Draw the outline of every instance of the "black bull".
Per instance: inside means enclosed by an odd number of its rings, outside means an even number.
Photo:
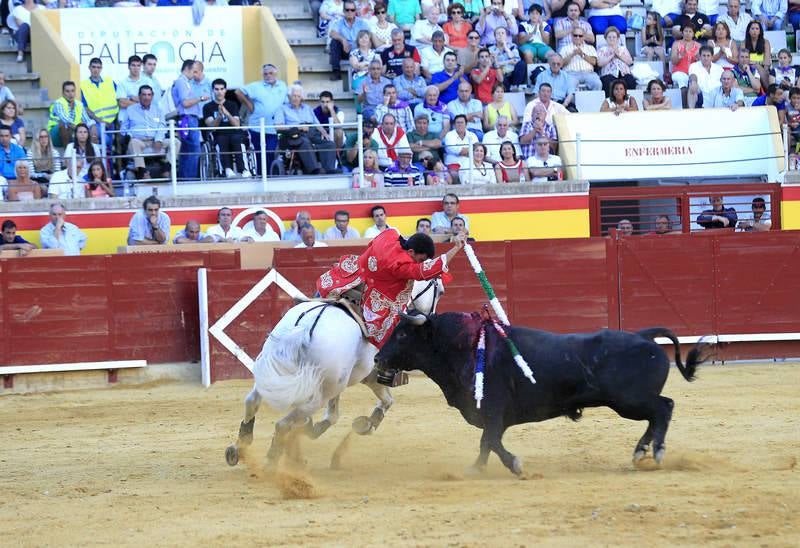
[[[669,356],[652,340],[663,335],[674,343],[676,366],[687,381],[693,380],[696,367],[709,357],[712,346],[701,342],[688,353],[685,366],[681,361],[679,344],[674,334],[666,328],[651,328],[635,333],[602,329],[596,333],[561,335],[523,327],[512,327],[507,331],[534,372],[536,384],[531,383],[516,365],[507,346],[493,327],[487,327],[484,396],[480,410],[476,405],[474,394],[475,345],[482,320],[476,314],[446,313],[441,315],[405,317],[375,359],[379,370],[421,370],[441,388],[449,405],[457,408],[468,423],[483,430],[475,469],[482,470],[487,462],[490,450],[496,453],[506,467],[519,476],[522,472],[522,462],[503,447],[502,437],[506,429],[514,425],[565,416],[575,420],[580,418],[583,408],[607,406],[626,419],[647,420],[649,425],[634,449],[634,462],[644,458],[652,441],[654,459],[661,464],[665,448],[664,442],[674,403],[672,399],[660,395],[668,375],[670,364]]]

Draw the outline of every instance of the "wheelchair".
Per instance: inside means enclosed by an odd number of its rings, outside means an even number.
[[[212,131],[203,131],[203,139],[201,143],[201,156],[199,165],[200,177],[202,181],[225,177],[220,150],[214,140]],[[257,173],[258,159],[254,148],[251,143],[250,136],[248,131],[242,131],[242,139],[241,152],[243,156],[244,168],[252,174]]]

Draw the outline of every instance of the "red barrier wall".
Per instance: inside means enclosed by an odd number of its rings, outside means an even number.
[[[239,268],[239,250],[209,252],[187,252],[120,255],[13,259],[0,260],[0,305],[2,312],[0,327],[4,335],[0,350],[0,365],[29,365],[94,361],[145,359],[153,363],[199,360],[199,325],[196,269],[203,266],[218,270]]]

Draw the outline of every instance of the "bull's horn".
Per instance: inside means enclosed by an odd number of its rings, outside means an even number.
[[[417,326],[421,326],[428,320],[427,316],[420,312],[416,314],[408,314],[401,311],[399,315],[410,323]]]

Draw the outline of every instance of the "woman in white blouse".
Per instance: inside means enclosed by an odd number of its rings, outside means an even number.
[[[484,145],[476,142],[473,146],[473,165],[462,176],[463,184],[496,184],[497,182],[495,171],[492,165],[484,161],[486,154],[486,149]]]

